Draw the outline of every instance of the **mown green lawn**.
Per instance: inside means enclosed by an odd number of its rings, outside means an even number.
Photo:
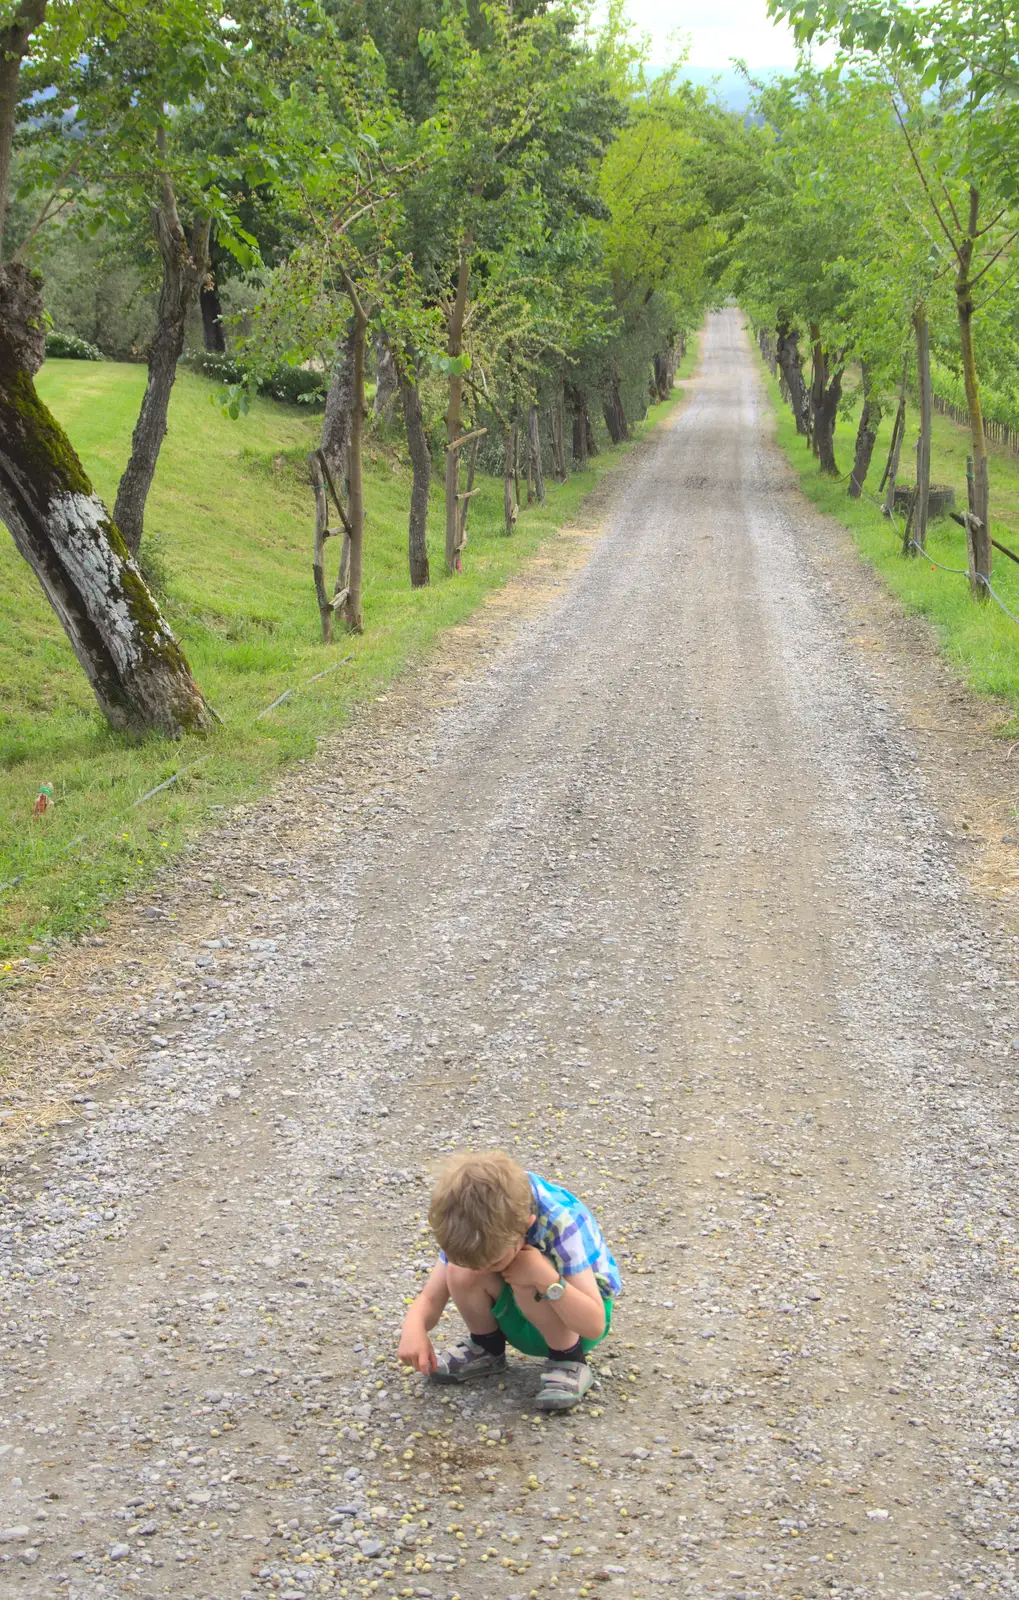
[[[944,654],[976,690],[1002,701],[1003,731],[1013,735],[1019,712],[1019,627],[992,601],[977,603],[971,597],[968,578],[942,572],[920,556],[903,557],[901,536],[871,499],[849,500],[846,482],[822,478],[804,441],[797,436],[789,408],[780,398],[777,381],[765,374],[776,411],[779,441],[798,474],[802,489],[820,509],[837,517],[850,531],[862,556],[876,569],[907,610],[925,616],[935,630]],[[993,536],[1019,552],[1019,457],[991,446],[990,477]],[[932,481],[955,488],[957,509],[965,510],[968,431],[949,419],[935,415],[932,442]],[[967,566],[964,530],[946,517],[931,523],[926,546],[933,560],[951,568]],[[991,582],[1006,606],[1019,617],[1019,566],[994,550]],[[852,465],[860,401],[851,394],[851,415],[838,421],[835,451],[840,469],[847,477]],[[891,409],[883,417],[865,491],[875,499],[887,456],[893,419]],[[898,481],[901,485],[914,479],[916,412],[909,412]]]
[[[522,512],[512,539],[503,533],[501,480],[485,479],[473,504],[464,575],[452,580],[444,575],[441,481],[435,474],[429,532],[432,585],[416,592],[409,587],[406,546],[410,474],[393,449],[368,445],[364,636],[323,646],[311,576],[312,496],[296,470],[319,437],[321,418],[260,399],[245,418],[230,422],[210,402],[212,383],[182,371],[174,390],[169,426],[147,512],[148,565],[159,577],[164,607],[187,652],[196,678],[223,720],[211,737],[175,744],[155,738],[140,742],[112,733],[101,717],[60,626],[10,539],[0,529],[0,982],[28,943],[79,931],[95,919],[108,899],[145,877],[223,807],[262,789],[285,763],[313,751],[317,738],[341,723],[353,702],[372,696],[426,649],[438,631],[464,618],[556,529],[574,518],[584,496],[626,450],[606,450],[564,487],[549,482],[547,504]],[[38,376],[40,394],[67,429],[100,493],[112,504],[146,377],[142,366],[50,361]],[[354,659],[256,722],[257,714],[285,689],[314,676],[347,654]],[[138,809],[132,802],[185,766],[190,775]],[[37,820],[32,809],[42,783],[52,786],[55,803]],[[655,407],[645,429],[668,408]],[[326,548],[338,560],[338,540]]]

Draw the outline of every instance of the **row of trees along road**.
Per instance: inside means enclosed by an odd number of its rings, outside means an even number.
[[[763,332],[763,345],[780,373],[799,431],[810,436],[822,472],[838,474],[833,434],[848,363],[858,362],[865,390],[848,493],[862,492],[882,408],[895,407],[892,448],[883,479],[891,509],[905,430],[907,394],[918,397],[919,431],[907,550],[924,547],[927,526],[931,463],[932,370],[964,390],[971,441],[970,503],[964,516],[974,597],[986,600],[992,553],[987,449],[980,377],[988,374],[997,393],[1015,393],[1019,335],[1016,246],[1019,227],[1019,30],[1013,9],[943,0],[930,6],[844,3],[840,0],[771,0],[772,14],[790,19],[803,45],[817,38],[839,47],[834,65],[821,71],[804,58],[798,73],[777,83],[755,85],[754,108],[761,119],[728,163],[719,196],[726,234],[726,280]]]
[[[0,273],[0,514],[46,592],[111,724],[125,730],[203,731],[213,717],[135,561],[188,319],[200,301],[210,343],[223,343],[215,274],[246,273],[259,289],[241,359],[245,377],[221,397],[236,415],[255,386],[280,365],[325,365],[329,375],[320,464],[340,506],[343,551],[334,595],[318,580],[327,637],[335,614],[353,631],[363,628],[361,582],[365,521],[362,451],[369,363],[399,392],[413,473],[408,542],[411,583],[428,583],[425,522],[433,454],[422,407],[422,377],[444,384],[445,565],[452,575],[463,568],[478,461],[503,463],[507,533],[513,530],[521,461],[535,494],[544,495],[543,452],[560,478],[597,448],[591,410],[600,407],[612,440],[625,439],[653,390],[670,392],[676,354],[710,294],[709,259],[723,241],[705,175],[709,147],[728,148],[739,126],[671,72],[651,74],[615,0],[598,32],[567,4],[423,0],[132,0],[0,0],[0,215],[7,219]],[[43,356],[44,286],[36,269],[54,232],[149,253],[161,280],[145,392],[112,517],[32,383]]]

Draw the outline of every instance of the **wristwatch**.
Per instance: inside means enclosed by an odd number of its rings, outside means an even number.
[[[545,1292],[535,1291],[535,1300],[542,1301],[557,1302],[564,1296],[565,1286],[561,1277],[554,1281]]]

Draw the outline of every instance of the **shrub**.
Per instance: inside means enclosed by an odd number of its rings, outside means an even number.
[[[258,383],[258,392],[288,404],[320,404],[324,402],[328,384],[328,373],[309,370],[305,368],[284,365],[276,369]],[[236,386],[244,383],[246,376],[243,366],[231,355],[204,351],[187,351],[181,359],[189,368],[225,386]]]
[[[104,359],[103,353],[93,344],[75,335],[49,331],[45,338],[45,353],[47,357],[82,360],[98,362]]]
[[[233,357],[225,353],[201,351],[186,351],[181,358],[181,363],[194,371],[224,384],[234,384],[243,382],[245,377],[244,370]]]
[[[292,404],[314,404],[324,402],[327,390],[328,378],[326,374],[299,367],[283,366],[270,375],[259,387],[261,391],[282,402]]]

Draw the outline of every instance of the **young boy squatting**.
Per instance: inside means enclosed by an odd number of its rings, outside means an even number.
[[[579,1403],[593,1381],[586,1354],[610,1329],[613,1297],[622,1289],[618,1268],[588,1207],[570,1192],[526,1171],[502,1151],[456,1155],[444,1168],[432,1194],[428,1220],[440,1246],[439,1260],[405,1316],[398,1352],[401,1360],[437,1383],[460,1383],[505,1371],[507,1343],[525,1354],[545,1358],[537,1406],[544,1411],[566,1410]],[[468,1338],[437,1354],[429,1336],[451,1298],[467,1326]]]

